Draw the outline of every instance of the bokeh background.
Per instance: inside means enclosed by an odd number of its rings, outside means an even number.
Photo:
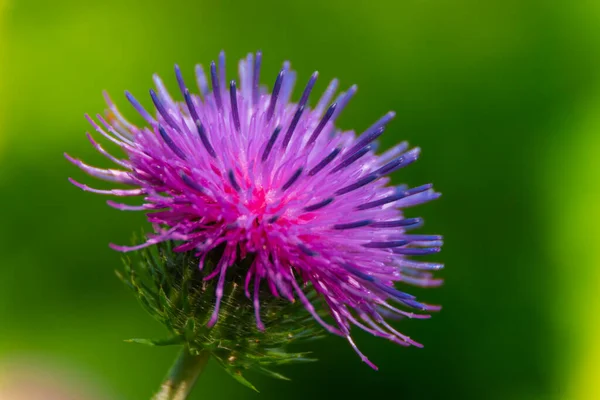
[[[270,86],[283,60],[291,60],[302,82],[316,69],[321,73],[315,92],[321,92],[330,78],[339,77],[342,87],[357,83],[360,91],[339,121],[342,127],[361,131],[391,108],[399,114],[382,139],[383,148],[404,138],[424,149],[420,162],[395,174],[395,180],[415,185],[433,181],[444,197],[410,212],[426,217],[426,232],[445,234],[445,250],[436,258],[446,263],[444,287],[416,292],[422,298],[445,306],[432,320],[400,322],[400,328],[427,345],[422,349],[407,349],[357,333],[357,341],[381,370],[377,373],[363,365],[343,340],[331,336],[313,346],[320,363],[285,368],[293,382],[281,382],[249,374],[261,394],[248,391],[211,363],[191,398],[196,399],[400,398],[405,399],[600,399],[600,257],[597,242],[600,237],[600,6],[594,1],[496,0],[313,1],[171,1],[130,0],[74,1],[0,0],[0,396],[1,400],[40,399],[82,399],[149,399],[175,356],[176,349],[147,347],[122,342],[129,337],[161,337],[164,332],[141,308],[114,275],[122,256],[107,247],[108,242],[127,243],[143,224],[143,215],[110,210],[102,197],[81,192],[67,183],[67,177],[83,175],[63,159],[63,151],[102,165],[83,133],[90,129],[82,114],[103,111],[102,89],[107,89],[132,116],[121,94],[128,88],[147,105],[152,73],[159,73],[175,89],[172,67],[177,61],[190,80],[194,63],[208,64],[224,48],[228,55],[230,76],[236,61],[250,51],[263,49],[265,82]],[[27,388],[29,395],[16,395],[18,388]]]

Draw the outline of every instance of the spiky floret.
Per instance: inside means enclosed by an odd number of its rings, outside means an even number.
[[[75,164],[95,177],[132,186],[132,189],[98,190],[70,180],[85,191],[120,196],[144,196],[140,207],[108,201],[116,209],[145,211],[155,230],[144,243],[134,247],[112,246],[121,251],[135,250],[173,239],[183,243],[174,250],[194,253],[199,259],[199,269],[204,270],[206,256],[222,245],[222,256],[206,277],[216,279],[215,307],[207,326],[217,323],[229,268],[252,254],[252,261],[246,272],[244,291],[254,302],[257,328],[264,329],[260,314],[260,284],[266,284],[271,295],[293,301],[297,299],[328,332],[345,337],[365,362],[376,368],[356,347],[350,333],[352,325],[405,346],[419,344],[396,330],[385,319],[390,316],[429,318],[428,314],[417,314],[412,311],[436,311],[440,307],[418,302],[415,297],[394,288],[395,281],[422,286],[438,286],[442,281],[432,278],[431,271],[442,268],[441,264],[408,260],[407,256],[432,254],[440,250],[442,236],[412,234],[408,232],[422,225],[421,218],[406,218],[402,210],[440,197],[429,184],[411,188],[404,185],[389,186],[390,174],[414,162],[421,151],[403,142],[380,155],[375,154],[375,142],[395,114],[390,111],[357,137],[354,132],[337,130],[334,122],[357,90],[354,85],[331,102],[337,88],[337,80],[332,81],[313,109],[309,107],[308,100],[318,75],[311,76],[297,104],[290,101],[296,77],[286,61],[276,78],[271,93],[259,85],[262,54],[250,55],[239,63],[239,87],[235,80],[226,85],[224,53],[220,54],[218,65],[211,62],[209,78],[198,65],[195,73],[201,95],[192,95],[177,65],[175,71],[183,101],[175,102],[158,76],[153,77],[157,88],[149,91],[156,113],[149,113],[128,91],[125,95],[149,126],[139,127],[127,121],[107,94],[108,120],[97,114],[98,123],[87,117],[96,131],[125,151],[127,159],[118,159],[108,153],[88,134],[89,139],[97,150],[121,167],[117,169],[99,169],[67,156]],[[323,319],[304,293],[300,282],[311,283],[329,309],[329,318]]]
[[[132,339],[128,341],[156,346],[183,345],[192,355],[208,351],[230,375],[243,384],[255,390],[254,386],[244,377],[243,372],[250,370],[280,379],[288,379],[272,369],[284,364],[315,361],[308,353],[290,351],[290,345],[320,338],[324,332],[299,302],[291,303],[285,299],[269,296],[267,288],[261,288],[263,301],[260,316],[266,328],[261,332],[255,324],[255,309],[252,301],[245,296],[243,288],[246,271],[252,261],[251,256],[231,268],[225,289],[218,323],[210,328],[206,326],[215,304],[214,294],[216,283],[213,279],[206,280],[206,271],[197,270],[198,258],[191,252],[172,252],[175,243],[165,242],[142,250],[135,259],[125,258],[125,273],[117,272],[122,281],[134,292],[145,309],[169,330],[170,336],[165,339]],[[306,296],[317,302],[316,291],[307,287]],[[206,262],[210,266],[218,256],[217,250]]]

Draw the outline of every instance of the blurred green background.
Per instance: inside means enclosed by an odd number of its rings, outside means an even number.
[[[331,336],[313,346],[320,363],[285,368],[293,382],[280,382],[249,374],[261,393],[249,392],[212,363],[194,393],[193,399],[401,398],[406,399],[600,399],[600,256],[596,246],[600,235],[600,5],[593,1],[495,0],[314,1],[157,1],[141,0],[73,1],[0,0],[0,399],[22,399],[6,393],[10,385],[64,385],[81,391],[73,399],[148,399],[160,383],[177,350],[168,348],[155,349],[122,342],[129,337],[160,337],[165,332],[141,308],[114,275],[122,256],[108,248],[108,242],[127,243],[145,220],[142,214],[120,212],[107,207],[102,197],[82,192],[68,184],[66,177],[83,175],[63,159],[63,151],[104,166],[83,134],[90,129],[82,114],[104,111],[101,91],[106,88],[130,116],[134,114],[121,95],[127,88],[145,103],[152,73],[159,73],[175,91],[172,65],[177,62],[190,80],[195,62],[207,65],[223,48],[228,54],[230,76],[239,57],[261,48],[264,54],[264,83],[271,85],[282,61],[291,60],[303,83],[314,69],[321,73],[316,92],[322,91],[330,78],[339,77],[343,89],[356,82],[360,90],[340,120],[341,127],[361,131],[391,108],[399,114],[384,136],[384,148],[404,138],[424,149],[420,162],[396,174],[395,179],[415,185],[433,181],[444,197],[409,213],[426,217],[426,232],[445,235],[445,250],[436,258],[446,263],[443,288],[416,291],[420,298],[445,306],[432,320],[400,322],[400,328],[425,344],[425,349],[407,349],[357,333],[358,344],[381,369],[376,373],[361,362],[343,340]],[[28,398],[50,399],[49,391]]]

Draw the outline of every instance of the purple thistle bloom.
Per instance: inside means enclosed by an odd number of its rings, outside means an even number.
[[[200,270],[208,253],[218,248],[223,249],[221,259],[205,279],[217,279],[216,304],[208,326],[217,323],[227,270],[238,260],[253,254],[253,263],[247,272],[245,292],[253,301],[258,327],[263,327],[260,317],[259,285],[265,281],[273,295],[299,301],[327,331],[346,338],[365,363],[376,368],[356,347],[350,333],[352,325],[404,346],[422,346],[394,329],[386,320],[396,317],[429,318],[428,314],[417,314],[412,311],[438,311],[440,307],[418,302],[415,297],[394,288],[395,281],[425,287],[440,286],[441,280],[432,278],[431,271],[442,268],[442,264],[409,260],[407,256],[438,253],[442,244],[442,236],[409,234],[410,230],[422,226],[421,218],[405,218],[402,210],[438,198],[431,185],[415,187],[389,186],[391,173],[416,161],[420,151],[404,142],[379,155],[375,154],[375,142],[395,114],[389,112],[358,136],[352,131],[341,131],[335,127],[335,121],[357,89],[354,85],[331,104],[338,82],[332,81],[313,109],[307,104],[318,74],[311,75],[298,104],[289,102],[297,76],[286,61],[276,78],[271,93],[259,85],[261,54],[251,55],[239,62],[239,83],[225,80],[224,56],[222,52],[217,66],[213,61],[208,78],[201,66],[196,66],[196,78],[201,95],[192,95],[177,66],[175,72],[183,101],[174,101],[158,76],[153,77],[158,89],[149,92],[156,111],[148,113],[128,91],[125,96],[149,126],[139,127],[127,121],[107,95],[107,120],[97,114],[98,123],[86,116],[96,131],[121,148],[127,155],[126,159],[116,158],[107,152],[88,134],[89,140],[98,151],[118,165],[121,169],[103,169],[90,166],[67,155],[68,159],[87,173],[100,179],[133,186],[129,189],[96,190],[71,179],[72,183],[86,191],[117,196],[143,196],[143,204],[138,206],[108,202],[115,209],[145,211],[155,230],[145,243],[132,247],[110,245],[118,251],[132,251],[164,241],[179,241],[178,251],[193,251],[200,259]],[[302,288],[311,284],[329,307],[330,321],[323,320],[305,295]]]

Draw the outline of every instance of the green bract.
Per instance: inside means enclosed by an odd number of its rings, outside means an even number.
[[[257,389],[241,375],[245,370],[253,370],[280,379],[288,379],[270,368],[289,363],[315,361],[307,357],[308,353],[288,351],[288,346],[293,343],[320,338],[322,330],[300,303],[276,297],[269,293],[261,297],[261,319],[265,327],[263,332],[257,328],[253,303],[244,293],[244,279],[252,260],[248,258],[229,268],[217,324],[210,329],[207,324],[215,305],[216,279],[203,280],[214,267],[213,258],[218,260],[220,255],[208,256],[203,271],[198,269],[199,261],[191,252],[174,252],[175,242],[165,242],[138,252],[136,259],[125,258],[125,273],[116,272],[120,279],[132,289],[145,309],[168,329],[170,335],[164,339],[131,339],[130,341],[154,346],[177,345],[186,346],[191,354],[198,354],[202,351],[208,351],[236,380],[253,389]],[[319,301],[314,291],[307,287],[307,296],[313,301]]]

